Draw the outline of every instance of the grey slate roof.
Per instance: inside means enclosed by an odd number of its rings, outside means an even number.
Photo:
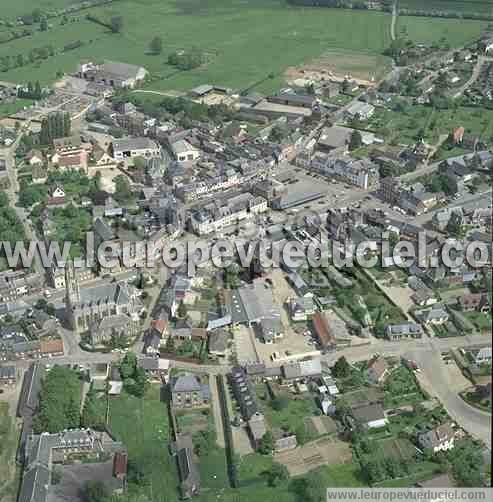
[[[201,385],[199,379],[194,375],[185,375],[174,378],[172,384],[172,392],[197,392],[201,390]]]

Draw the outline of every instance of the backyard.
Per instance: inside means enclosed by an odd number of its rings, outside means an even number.
[[[110,429],[117,439],[123,441],[128,448],[130,465],[138,464],[144,474],[146,482],[141,486],[130,486],[131,489],[136,489],[147,495],[153,501],[152,493],[159,493],[163,502],[175,502],[178,498],[177,488],[178,482],[176,463],[169,453],[170,429],[166,404],[160,400],[160,385],[151,385],[144,398],[140,399],[124,393],[120,396],[111,398],[110,407]]]

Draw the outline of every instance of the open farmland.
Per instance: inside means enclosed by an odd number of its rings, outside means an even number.
[[[438,42],[442,39],[446,40],[451,47],[461,46],[477,39],[483,30],[487,27],[488,23],[484,21],[450,19],[429,17],[399,16],[397,20],[397,35],[401,36],[405,35],[411,40],[416,43],[431,44]]]
[[[480,14],[493,15],[493,5],[490,0],[400,0],[399,5],[401,9],[407,9],[415,11],[432,12],[451,12],[459,14]]]
[[[226,0],[186,0],[179,2],[172,0],[122,0],[115,3],[89,9],[69,17],[69,23],[61,24],[60,18],[50,19],[50,30],[41,33],[36,25],[31,36],[0,44],[0,59],[7,56],[16,59],[20,53],[26,62],[23,66],[13,67],[0,74],[0,80],[18,82],[39,79],[44,85],[54,80],[58,72],[73,72],[81,59],[110,59],[142,65],[149,69],[153,77],[147,88],[155,90],[186,89],[207,82],[224,85],[239,89],[254,87],[258,91],[271,92],[283,84],[285,70],[334,51],[344,51],[344,71],[353,67],[351,60],[358,66],[362,55],[374,57],[377,65],[374,69],[378,76],[390,61],[380,55],[390,42],[390,15],[386,13],[337,9],[293,7],[273,0],[255,0],[226,2]],[[420,18],[405,18],[410,37],[417,42],[437,40],[445,35],[453,46],[478,36],[484,23]],[[197,47],[207,53],[208,62],[201,67],[188,71],[178,71],[167,63],[168,55],[182,49],[187,50]],[[85,19],[87,12],[107,22],[114,16],[123,16],[123,27],[121,33],[113,34],[105,27]],[[54,49],[54,55],[34,63],[27,62],[31,49],[49,46]],[[148,49],[150,40],[158,34],[163,40],[163,52],[159,55],[150,55]],[[22,12],[29,6],[40,7],[38,2],[23,0]],[[64,51],[65,47],[80,40],[83,45]],[[62,0],[51,0],[56,4]]]

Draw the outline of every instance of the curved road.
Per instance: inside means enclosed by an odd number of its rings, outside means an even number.
[[[397,18],[398,15],[397,0],[394,0],[392,12],[391,31],[391,40],[394,41],[396,40],[395,30],[396,26]]]

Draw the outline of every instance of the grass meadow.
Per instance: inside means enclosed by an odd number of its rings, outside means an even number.
[[[32,48],[51,44],[57,53],[48,59],[0,73],[0,80],[19,82],[39,79],[44,85],[54,80],[57,72],[73,72],[81,59],[109,59],[144,65],[154,77],[147,87],[154,90],[184,90],[207,82],[242,89],[254,86],[257,91],[270,92],[282,86],[284,71],[290,66],[298,65],[333,51],[343,51],[349,61],[362,55],[379,56],[377,60],[383,68],[390,62],[380,54],[390,44],[390,17],[389,13],[320,8],[306,8],[289,6],[282,0],[180,0],[122,0],[110,5],[90,9],[71,17],[71,22],[62,26],[58,17],[49,21],[53,25],[48,32],[35,31],[32,36],[0,44],[0,57],[22,55],[27,57]],[[429,42],[445,36],[452,45],[459,45],[479,35],[484,24],[479,22],[420,18],[404,18],[398,22],[403,23],[410,36],[418,42]],[[167,64],[167,56],[174,51],[198,47],[208,54],[208,64],[190,71],[180,72]],[[106,28],[87,20],[84,15],[88,12],[108,21],[115,14],[123,17],[123,31],[119,34],[113,34]],[[163,38],[163,52],[159,55],[151,55],[148,51],[149,42],[155,35]],[[84,41],[84,46],[62,53],[63,46],[78,40]],[[21,0],[23,13],[27,5],[40,6],[33,0]],[[59,5],[63,0],[44,0]]]

